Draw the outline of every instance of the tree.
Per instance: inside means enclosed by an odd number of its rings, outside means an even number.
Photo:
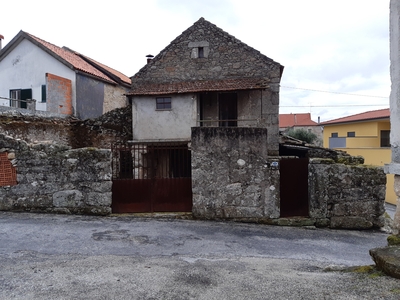
[[[317,140],[317,135],[304,129],[290,129],[287,133],[288,136],[292,137],[310,144]]]

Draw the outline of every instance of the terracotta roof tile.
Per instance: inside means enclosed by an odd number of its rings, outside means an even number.
[[[209,91],[231,91],[236,90],[259,89],[264,89],[269,87],[267,80],[260,78],[241,78],[239,79],[209,80],[190,81],[167,83],[152,83],[142,84],[131,91],[126,95],[154,95],[182,93],[204,92]]]
[[[331,120],[330,121],[322,122],[321,125],[326,125],[344,123],[362,121],[377,119],[381,119],[390,118],[390,109],[388,108],[386,109],[385,109],[370,111],[349,116]]]
[[[117,77],[122,81],[130,85],[131,83],[131,78],[122,73],[116,70],[101,63],[89,57],[79,54],[79,55],[84,57],[88,60],[89,60],[95,64],[96,64],[108,71],[110,73]]]
[[[28,33],[25,33],[36,41],[58,56],[65,61],[72,65],[76,69],[104,80],[112,83],[116,84],[116,82],[106,75],[84,60],[73,52],[57,46],[43,40],[39,38]]]
[[[279,114],[279,126],[280,128],[284,128],[296,126],[316,126],[319,124],[311,119],[311,114],[309,113],[299,113],[297,114]]]

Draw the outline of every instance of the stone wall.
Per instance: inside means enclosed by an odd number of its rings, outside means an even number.
[[[29,143],[50,143],[67,146],[74,148],[92,147],[109,149],[114,141],[126,141],[132,139],[132,110],[131,105],[127,107],[116,109],[105,114],[98,118],[85,120],[83,121],[72,118],[61,117],[61,115],[56,115],[38,114],[38,111],[32,112],[17,110],[0,111],[0,131],[4,134],[14,138],[24,140]]]
[[[219,28],[213,24],[201,18],[194,25],[187,29],[164,49],[148,64],[141,69],[134,77],[132,81],[132,87],[135,88],[138,84],[142,84],[146,82],[153,83],[165,83],[186,81],[201,80],[237,78],[266,78],[269,82],[277,84],[280,82],[281,74],[281,65]],[[194,53],[201,46],[204,50],[204,56],[200,57]]]
[[[17,181],[16,185],[11,184],[0,187],[0,210],[69,213],[105,215],[111,213],[111,167],[110,150],[101,150],[94,148],[71,149],[65,146],[50,144],[38,144],[30,145],[23,141],[0,135],[0,153],[7,153],[13,168],[16,168]],[[3,162],[0,166],[0,176],[5,177],[10,172],[9,168],[3,168]]]
[[[309,192],[310,218],[315,219],[316,226],[328,226],[332,228],[342,228],[361,229],[377,227],[381,227],[384,225],[386,178],[382,167],[378,167],[362,165],[353,165],[339,164],[330,159],[311,159],[309,166]]]
[[[191,146],[192,158],[193,215],[198,218],[215,219],[243,219],[275,218],[279,217],[279,171],[271,168],[271,161],[268,157],[267,142],[267,128],[227,128],[205,127],[194,127],[192,131],[192,142]]]
[[[384,226],[386,176],[381,167],[365,166],[361,157],[353,157],[343,153],[321,148],[310,148],[309,154],[325,156],[330,158],[310,158],[308,168],[309,215],[302,217],[280,218],[280,189],[293,187],[280,186],[279,157],[267,156],[267,130],[260,128],[231,128],[197,127],[192,129],[192,176],[193,198],[193,215],[198,218],[213,219],[227,219],[258,222],[279,225],[307,225],[321,227],[356,229],[378,228]]]
[[[124,88],[120,86],[116,86],[107,84],[104,87],[104,94],[103,113],[106,113],[115,109],[128,106],[127,105],[127,98],[125,95],[129,90],[128,88]]]

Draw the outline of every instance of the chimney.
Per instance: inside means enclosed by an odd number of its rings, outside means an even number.
[[[320,116],[318,116],[318,125],[320,122]]]
[[[150,63],[151,61],[154,57],[153,55],[149,54],[150,55],[146,55],[147,59],[147,63]]]
[[[4,38],[4,36],[2,35],[0,35],[0,51],[2,48],[2,41]]]

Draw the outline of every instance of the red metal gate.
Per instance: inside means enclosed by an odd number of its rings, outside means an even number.
[[[117,213],[146,212],[190,212],[192,208],[191,158],[190,150],[188,148],[187,144],[177,143],[143,143],[139,144],[116,144],[112,146],[112,167],[113,175],[112,198],[112,212]]]
[[[290,159],[280,159],[280,207],[281,217],[308,216],[309,214],[308,185],[308,165],[309,161],[308,158],[294,158]]]

